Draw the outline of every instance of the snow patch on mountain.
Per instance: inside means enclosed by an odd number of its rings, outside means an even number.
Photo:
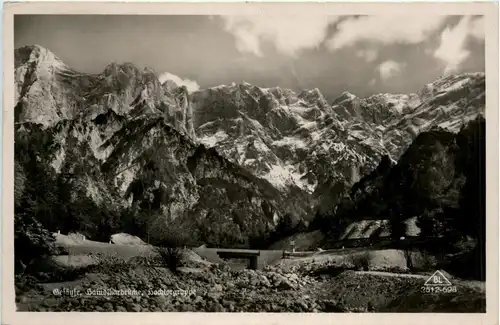
[[[450,84],[448,87],[440,91],[445,92],[450,92],[458,90],[463,87],[467,85],[470,81],[470,78],[464,78],[466,79],[459,80]]]
[[[268,180],[271,184],[275,185],[277,188],[281,189],[285,189],[285,188],[293,183],[293,178],[292,178],[290,173],[287,169],[282,166],[278,165],[272,165],[267,167],[271,168],[270,169],[268,173],[264,175],[264,178]]]
[[[228,138],[228,135],[222,130],[218,130],[214,135],[198,138],[198,141],[204,145],[208,147],[212,147],[216,146],[219,142],[223,141]]]
[[[279,147],[286,146],[294,148],[299,148],[303,149],[307,147],[307,143],[303,140],[297,137],[287,136],[286,136],[281,139],[273,142],[272,145],[275,146]]]

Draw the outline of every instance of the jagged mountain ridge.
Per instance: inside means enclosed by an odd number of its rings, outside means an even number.
[[[101,74],[89,74],[77,72],[71,69],[50,51],[38,45],[21,47],[15,50],[16,116],[16,121],[23,122],[34,122],[46,126],[51,126],[62,120],[73,119],[82,114],[93,117],[111,111],[121,117],[135,116],[147,113],[164,113],[168,118],[168,122],[181,132],[194,138],[194,132],[191,116],[190,107],[181,107],[178,91],[160,83],[155,72],[148,68],[141,70],[130,63],[119,64],[112,63],[105,67]]]
[[[168,112],[174,127],[210,147],[214,147],[227,158],[251,170],[257,176],[266,179],[284,191],[292,185],[310,193],[341,181],[351,185],[361,176],[374,169],[383,155],[389,155],[394,162],[419,133],[437,126],[444,126],[455,131],[484,110],[484,74],[466,74],[441,78],[425,87],[416,94],[402,95],[380,94],[361,99],[346,91],[329,105],[318,89],[296,93],[288,89],[255,87],[247,83],[215,87],[198,91],[190,95],[190,105],[180,106],[175,93],[178,88],[171,80],[161,85],[152,70],[146,69],[142,72],[130,64],[110,64],[97,76],[79,74],[71,70],[48,50],[35,46],[16,50],[16,82],[26,91],[19,91],[19,106],[28,101],[30,109],[17,109],[23,120],[41,119],[44,123],[74,116],[77,110],[98,114],[107,108],[121,116],[132,113],[139,114],[146,112]],[[28,88],[26,80],[31,75],[29,65],[38,66],[37,73],[58,80],[54,99],[63,98],[55,104],[42,100],[39,91],[44,89],[44,78]],[[67,84],[61,76],[73,76],[78,81]],[[133,109],[142,100],[145,111]],[[39,108],[42,104],[46,107],[56,107],[55,112]],[[72,102],[66,94],[79,94]],[[26,52],[32,50],[27,60]],[[79,90],[74,84],[82,85]]]
[[[141,71],[130,64],[109,64],[101,75],[80,74],[70,69],[49,51],[39,46],[16,49],[16,76],[18,105],[28,107],[15,109],[24,121],[40,121],[45,124],[65,118],[72,118],[78,110],[90,114],[100,114],[109,108],[118,115],[167,112],[174,127],[184,133],[210,147],[214,147],[228,159],[249,169],[257,176],[268,180],[283,191],[294,185],[311,194],[340,181],[352,185],[358,178],[374,169],[383,155],[389,155],[394,162],[419,133],[441,125],[455,132],[484,110],[484,74],[480,73],[444,77],[424,86],[418,93],[405,95],[379,94],[363,99],[344,91],[330,106],[317,88],[297,94],[289,89],[256,87],[247,83],[209,88],[191,94],[189,104],[184,106],[176,99],[178,87],[170,81],[161,85],[151,69]],[[55,86],[45,89],[50,79],[56,79]],[[35,72],[40,80],[27,82]],[[144,111],[134,109],[140,101]],[[56,107],[52,111],[46,107]]]
[[[318,90],[305,91],[297,95],[292,91],[279,88],[263,89],[246,83],[241,85],[225,86],[198,91],[192,95],[198,140],[209,146],[214,146],[227,157],[251,170],[260,177],[267,179],[281,189],[294,185],[312,192],[311,184],[315,181],[303,183],[301,177],[307,178],[308,165],[317,163],[322,157],[307,162],[308,154],[306,146],[319,140],[320,134],[311,133],[309,129],[319,123],[323,126],[329,126],[329,132],[332,137],[344,133],[344,129]],[[351,157],[355,160],[363,160],[355,152],[345,151],[346,157],[338,156],[336,169],[341,169],[340,165],[343,158]],[[329,165],[335,164],[334,152],[328,152],[328,156]],[[294,152],[294,159],[289,160],[290,151]],[[333,151],[338,147],[333,146]],[[339,150],[343,149],[341,144]]]
[[[251,220],[261,220],[258,232],[274,224],[278,216],[291,214],[298,218],[309,218],[315,206],[331,208],[361,176],[375,168],[383,154],[395,160],[418,133],[439,125],[455,128],[484,110],[484,74],[471,74],[441,78],[414,95],[376,95],[363,100],[346,92],[329,105],[318,89],[302,91],[298,94],[288,89],[255,87],[247,83],[215,87],[195,92],[188,97],[171,81],[161,84],[151,69],[140,70],[131,64],[110,64],[98,75],[83,74],[72,70],[49,51],[39,46],[31,46],[16,50],[16,120],[27,127],[31,123],[39,124],[57,140],[58,145],[46,162],[58,173],[74,173],[73,162],[79,160],[92,165],[93,174],[78,174],[86,196],[98,204],[104,204],[97,194],[107,190],[120,206],[141,205],[142,201],[127,190],[134,181],[149,179],[149,192],[162,196],[158,209],[164,215],[172,214],[186,220],[209,220],[226,225],[227,217],[238,209]],[[190,147],[199,142],[215,149],[210,156],[229,159],[233,166],[241,166],[251,172],[252,191],[270,194],[260,198],[267,202],[264,208],[251,200],[242,207],[229,204],[219,210],[216,217],[193,213],[199,192],[193,184],[199,184],[186,173],[181,181],[169,176],[158,183],[150,181],[151,175],[142,172],[149,160],[170,159],[187,168],[186,149],[171,151],[165,143],[156,144],[154,151],[151,146],[157,136],[168,138],[174,133],[163,131],[167,126],[181,133]],[[165,126],[145,135],[129,126],[156,118]],[[220,171],[210,180],[216,183],[223,182],[226,190],[213,196],[213,200],[205,203],[223,202],[232,196]],[[135,137],[146,139],[146,146],[130,146],[117,157],[117,145]],[[172,198],[178,183],[185,187],[176,199],[182,206],[173,204],[158,188],[165,185]],[[114,166],[111,181],[101,185],[99,166]],[[132,168],[127,168],[128,155],[143,161]],[[155,158],[152,153],[161,148],[171,155]],[[470,104],[466,111],[462,106],[463,101]],[[153,156],[144,158],[148,151]],[[262,219],[262,214],[272,218]],[[470,89],[464,95],[462,89]]]
[[[471,73],[443,77],[427,85],[416,94],[380,94],[361,99],[345,91],[329,105],[317,89],[302,92],[298,95],[290,90],[278,88],[260,88],[246,83],[238,85],[221,86],[196,92],[192,95],[198,140],[207,145],[215,147],[228,158],[248,168],[257,175],[267,179],[278,187],[285,188],[293,184],[310,193],[321,189],[324,181],[330,186],[339,181],[352,185],[360,175],[364,175],[375,168],[382,156],[387,155],[395,162],[418,134],[436,127],[442,127],[455,132],[479,114],[484,114],[485,100],[484,73]]]

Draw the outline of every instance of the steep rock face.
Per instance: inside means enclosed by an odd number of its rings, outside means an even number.
[[[277,187],[285,191],[290,187],[298,187],[311,194],[320,180],[334,178],[340,175],[343,180],[345,173],[351,173],[351,165],[360,165],[364,163],[364,158],[345,145],[347,134],[331,108],[317,89],[296,94],[289,90],[277,88],[264,89],[244,83],[240,85],[222,86],[197,92],[193,95],[196,133],[198,140],[208,146],[214,147],[225,156],[250,170],[257,176],[268,180]]]
[[[188,136],[194,137],[194,130],[191,117],[192,111],[186,100],[182,101],[182,93],[176,85],[170,87],[162,86],[153,70],[147,69],[141,70],[129,63],[121,64],[113,63],[107,66],[101,74],[95,75],[80,73],[71,69],[50,51],[40,46],[36,45],[19,48],[15,52],[15,64],[16,100],[17,104],[15,109],[16,121],[21,122],[32,122],[40,124],[46,127],[52,126],[62,120],[71,120],[80,115],[88,116],[92,119],[99,115],[113,112],[116,116],[125,117],[135,116],[147,113],[164,113],[168,118],[168,122]]]
[[[51,52],[39,46],[28,46],[15,50],[15,96],[16,104],[15,113],[17,121],[32,121],[46,126],[52,125],[62,119],[71,119],[80,111],[83,94],[97,82],[96,77],[91,75],[82,75],[72,70]]]
[[[332,103],[333,109],[345,120],[354,119],[377,125],[386,124],[391,120],[396,119],[404,114],[409,112],[412,108],[419,104],[420,101],[417,94],[379,94],[364,98],[359,98],[352,94],[345,92]]]
[[[247,83],[216,87],[194,93],[192,97],[196,132],[199,141],[210,147],[214,147],[227,158],[249,169],[257,176],[268,180],[277,187],[285,191],[291,186],[296,186],[306,192],[314,195],[319,202],[339,183],[349,186],[377,167],[382,156],[388,156],[393,162],[397,160],[418,134],[437,126],[456,132],[479,114],[484,114],[484,73],[447,76],[441,78],[414,94],[379,94],[362,99],[346,91],[329,105],[317,89],[297,94],[290,90],[278,88],[260,88]]]
[[[273,227],[275,218],[280,214],[278,207],[280,199],[274,188],[221,157],[215,151],[195,146],[165,124],[162,118],[147,117],[132,121],[126,128],[115,134],[108,144],[114,147],[112,154],[102,167],[105,175],[113,175],[114,185],[127,200],[136,208],[151,209],[161,217],[171,221],[181,219],[195,231],[200,231],[201,240],[204,241],[215,236],[234,236],[240,240],[248,240],[252,227],[262,227],[262,231]],[[220,243],[224,242],[223,238],[217,238],[214,244],[220,239]],[[213,233],[207,235],[204,231]]]

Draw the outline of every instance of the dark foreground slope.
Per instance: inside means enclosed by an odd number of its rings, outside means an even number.
[[[23,188],[18,195],[16,213],[33,215],[51,230],[79,231],[91,238],[106,241],[110,234],[123,231],[148,239],[161,236],[166,227],[177,227],[178,231],[188,233],[193,245],[203,243],[223,246],[227,245],[248,246],[253,237],[270,231],[274,226],[274,218],[286,212],[281,194],[265,181],[256,178],[247,171],[219,156],[215,150],[195,145],[166,123],[163,117],[150,115],[128,121],[98,148],[109,153],[104,161],[96,158],[89,142],[84,140],[83,128],[97,128],[95,120],[84,123],[66,120],[44,130],[35,124],[27,123],[18,126],[16,133],[16,179],[24,179]]]
[[[439,246],[446,250],[446,246],[467,238],[475,240],[477,244],[473,259],[466,263],[475,277],[484,278],[485,266],[485,227],[486,223],[485,204],[485,120],[481,117],[470,123],[457,134],[438,129],[420,134],[396,164],[392,165],[388,158],[383,159],[375,171],[364,177],[355,185],[332,214],[317,215],[316,223],[318,228],[326,230],[328,242],[340,239],[349,225],[364,220],[388,220],[387,229],[380,228],[371,234],[372,241],[379,240],[382,232],[388,233],[396,241],[407,234],[406,223],[407,219],[416,217],[421,239],[440,242]]]

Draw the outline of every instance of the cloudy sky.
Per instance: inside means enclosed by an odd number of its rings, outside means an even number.
[[[174,79],[185,84],[191,89],[202,88],[245,81],[263,87],[278,86],[295,90],[317,88],[331,101],[345,89],[361,97],[381,92],[402,93],[414,92],[443,74],[485,71],[483,17],[468,16],[438,16],[430,13],[424,16],[258,16],[109,16],[98,15],[78,16],[73,15],[59,16],[41,15],[15,16],[15,48],[36,43],[49,49],[71,67],[81,72],[100,73],[109,62],[131,62],[141,68],[148,66],[155,70],[162,79]]]

